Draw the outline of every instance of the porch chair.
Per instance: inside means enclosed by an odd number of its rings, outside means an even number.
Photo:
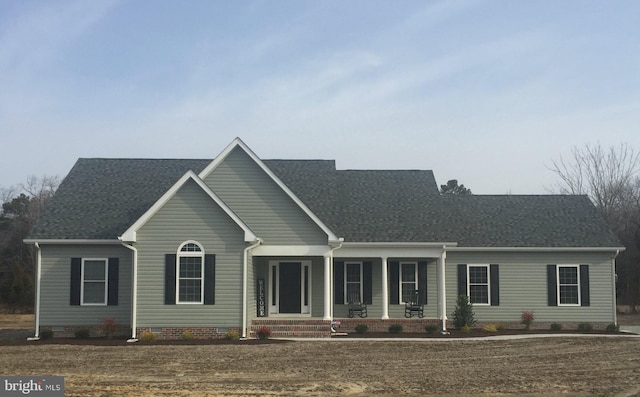
[[[362,318],[366,318],[368,314],[367,313],[367,305],[361,300],[359,292],[351,292],[348,297],[348,317],[353,318],[355,314]]]
[[[417,315],[420,319],[424,317],[424,305],[420,301],[419,295],[419,291],[415,290],[411,295],[411,300],[405,303],[405,317],[410,318]]]

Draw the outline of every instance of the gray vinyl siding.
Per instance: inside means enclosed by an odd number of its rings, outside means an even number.
[[[327,236],[315,223],[242,149],[235,148],[212,173],[205,178],[205,183],[232,208],[265,244],[286,245],[322,245],[327,244]]]
[[[350,259],[335,258],[334,262],[336,261],[359,262],[372,262],[372,302],[367,308],[368,318],[381,318],[382,314],[382,262],[380,258],[358,259],[348,258]],[[427,267],[427,305],[424,306],[424,316],[428,318],[433,317],[437,317],[437,279],[436,275],[437,269],[436,262],[429,259]],[[389,304],[388,314],[391,319],[396,318],[404,318],[404,304]],[[343,304],[334,304],[334,318],[346,318],[348,315],[348,306],[346,302]],[[407,259],[403,258],[402,261],[413,261],[418,262],[418,259]],[[424,261],[427,259],[419,259],[419,261]]]
[[[40,315],[40,325],[45,326],[100,326],[105,318],[114,318],[117,325],[130,325],[131,313],[131,262],[132,254],[130,250],[118,245],[52,245],[42,244]],[[84,306],[70,305],[71,258],[82,258],[119,258],[119,273],[118,306]]]
[[[138,327],[240,327],[242,322],[242,283],[244,236],[242,229],[207,195],[193,181],[189,181],[137,232],[138,264]],[[188,240],[195,240],[203,246],[206,254],[215,254],[215,305],[187,304],[164,305],[165,268],[165,254],[176,254],[179,245]]]
[[[457,297],[457,264],[499,264],[500,306],[473,305],[477,321],[519,322],[523,311],[534,311],[535,322],[613,322],[614,318],[612,281],[613,275],[610,254],[598,253],[468,253],[449,252],[446,263],[447,311],[450,319],[455,308]],[[589,264],[590,306],[548,306],[547,295],[547,264]]]

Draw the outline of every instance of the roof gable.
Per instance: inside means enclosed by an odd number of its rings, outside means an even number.
[[[140,217],[118,238],[127,242],[136,242],[136,232],[154,216],[180,189],[187,181],[192,180],[244,231],[244,235],[245,241],[256,241],[257,237],[249,227],[206,185],[193,171],[189,170],[170,188]]]
[[[327,236],[329,241],[337,241],[338,239],[334,233],[303,201],[269,168],[265,164],[241,139],[237,138],[229,145],[206,167],[200,172],[199,177],[203,180],[207,178],[219,165],[223,163],[232,152],[237,149],[241,150],[282,190]]]

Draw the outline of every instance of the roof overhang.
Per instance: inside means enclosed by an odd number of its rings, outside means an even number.
[[[246,242],[251,242],[259,239],[255,234],[242,220],[239,216],[228,207],[224,201],[213,192],[195,172],[189,170],[159,199],[117,239],[126,242],[135,242],[137,238],[136,235],[138,230],[145,224],[174,196],[187,181],[192,180],[244,231],[244,238]]]
[[[625,247],[461,247],[455,246],[457,247],[447,247],[447,251],[452,252],[621,252],[625,250]]]
[[[387,258],[391,257],[396,258],[439,258],[448,247],[458,245],[454,242],[344,242],[341,247],[334,250],[334,256],[342,258],[356,258],[379,257]]]
[[[328,241],[335,241],[339,238],[319,219],[317,215],[310,210],[288,187],[283,181],[274,174],[252,150],[239,138],[235,138],[207,167],[200,172],[199,177],[204,179],[223,162],[226,157],[237,147],[241,148],[292,200],[297,204],[328,237]]]
[[[22,241],[26,244],[33,244],[37,243],[41,245],[45,244],[54,245],[121,245],[121,241],[117,239],[25,239]]]

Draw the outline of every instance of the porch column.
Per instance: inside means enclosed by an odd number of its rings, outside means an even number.
[[[331,313],[331,274],[332,256],[328,255],[324,257],[324,311],[323,320],[332,320]]]
[[[382,258],[382,314],[381,319],[385,320],[390,318],[389,317],[388,311],[389,305],[388,282],[388,265],[387,256]]]
[[[447,334],[446,325],[447,316],[446,311],[447,311],[446,304],[446,279],[445,274],[446,252],[446,246],[443,246],[443,250],[439,259],[438,260],[438,294],[439,316],[442,322],[442,332]]]

